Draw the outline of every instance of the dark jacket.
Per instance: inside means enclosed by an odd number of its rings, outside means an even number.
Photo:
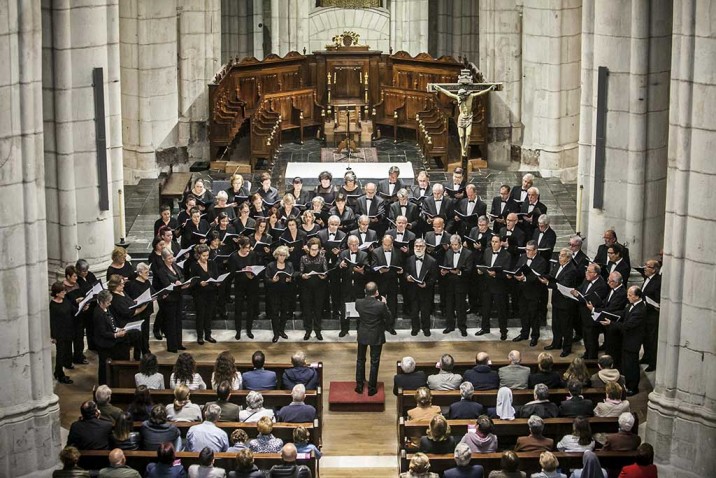
[[[97,418],[87,420],[80,420],[73,423],[70,428],[67,442],[67,446],[73,445],[80,450],[105,450],[109,448],[110,437],[113,426],[109,420]]]
[[[355,303],[356,310],[359,316],[357,331],[357,340],[359,344],[368,345],[382,345],[385,341],[385,325],[391,321],[391,314],[386,304],[374,297],[369,297],[361,299],[357,299]]]
[[[563,417],[593,416],[594,406],[592,400],[586,399],[580,396],[577,396],[561,402],[559,409],[559,415]]]
[[[265,478],[266,476],[263,471],[260,471],[254,464],[252,470],[246,472],[232,471],[228,472],[228,478]]]
[[[274,465],[269,471],[267,475],[270,478],[280,478],[284,477],[299,478],[313,478],[310,469],[304,465],[297,465],[293,463],[284,463],[279,465]]]
[[[483,478],[484,474],[484,468],[480,465],[476,464],[472,465],[469,464],[465,466],[460,466],[448,469],[443,474],[444,478]]]
[[[427,386],[427,377],[424,371],[418,370],[408,374],[403,373],[394,375],[394,381],[393,394],[397,396],[398,387],[404,390],[417,390],[418,388]]]
[[[243,379],[243,388],[247,390],[259,391],[264,390],[273,390],[277,388],[276,372],[263,369],[255,369],[246,372],[242,375]]]
[[[461,400],[450,405],[448,416],[451,419],[475,419],[486,412],[484,408],[480,403],[471,400],[461,399]]]
[[[318,385],[318,373],[316,369],[308,366],[301,366],[299,367],[293,367],[285,370],[282,376],[282,385],[283,389],[290,390],[297,384],[303,384],[307,390],[315,390]]]
[[[493,370],[489,365],[478,365],[466,371],[463,376],[465,381],[471,382],[476,390],[490,390],[499,388],[499,376],[497,372]]]
[[[563,382],[558,372],[551,371],[553,372],[539,372],[531,373],[528,380],[528,388],[532,389],[536,385],[542,383],[546,385],[550,389],[560,388],[563,386]]]
[[[152,451],[156,451],[159,446],[165,442],[173,442],[180,436],[180,432],[174,424],[167,422],[163,424],[155,424],[150,421],[146,421],[141,425],[140,432],[143,450]]]
[[[145,478],[185,478],[187,474],[184,468],[181,464],[171,466],[159,463],[148,463],[146,470]]]
[[[528,418],[532,415],[536,415],[543,419],[548,418],[555,418],[558,416],[559,412],[557,405],[548,401],[544,402],[536,402],[527,404],[520,409],[519,414],[519,418]]]
[[[303,423],[312,422],[316,417],[316,409],[311,405],[303,403],[292,403],[281,408],[278,412],[277,417],[277,421],[281,422],[296,423]]]

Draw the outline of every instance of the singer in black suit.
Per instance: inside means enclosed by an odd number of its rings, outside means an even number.
[[[457,232],[463,236],[468,234],[473,228],[477,226],[477,222],[479,217],[486,215],[487,211],[487,206],[479,197],[477,193],[477,187],[473,184],[468,184],[465,190],[466,196],[458,202],[454,209],[455,212],[454,219],[457,226]]]
[[[560,356],[565,357],[571,354],[573,334],[573,324],[578,314],[578,302],[565,296],[557,290],[557,283],[572,290],[578,286],[576,267],[571,260],[571,252],[569,248],[565,248],[560,251],[558,263],[552,265],[549,277],[541,277],[540,281],[552,290],[552,328],[553,336],[552,343],[544,348],[547,350],[562,349]]]
[[[399,279],[403,274],[404,257],[401,251],[393,246],[393,237],[387,235],[383,237],[381,246],[374,249],[371,262],[373,270],[372,274],[380,290],[385,297],[393,318],[397,318]],[[393,335],[397,334],[392,323],[386,324],[387,330]]]
[[[152,285],[157,292],[161,291],[172,284],[178,286],[169,291],[164,291],[158,297],[159,306],[163,313],[167,344],[167,351],[175,354],[179,350],[185,350],[182,344],[182,292],[179,286],[184,280],[184,276],[180,268],[175,264],[172,252],[167,247],[162,252],[163,263],[154,273]],[[182,287],[187,288],[190,284]]]
[[[462,336],[467,336],[467,320],[466,301],[469,281],[472,277],[473,263],[472,252],[466,248],[462,247],[462,240],[459,235],[455,234],[450,237],[450,247],[446,252],[443,264],[444,268],[439,271],[444,280],[446,301],[445,305],[446,327],[442,333],[446,334],[455,330],[457,317],[457,327],[460,331]]]
[[[607,283],[610,289],[604,303],[600,306],[595,306],[590,303],[586,304],[593,314],[603,312],[614,314],[619,314],[628,303],[626,289],[623,285],[623,279],[619,272],[612,272],[607,279]],[[605,340],[604,344],[606,353],[614,358],[615,367],[621,367],[621,334],[613,328],[604,330],[605,334]],[[604,328],[600,325],[595,324],[594,327],[599,331],[596,335]]]
[[[482,264],[483,255],[486,250],[490,249],[490,241],[494,233],[489,227],[489,222],[486,216],[480,216],[476,227],[472,228],[468,235],[465,238],[463,245],[473,251],[475,265]],[[482,294],[484,289],[486,280],[485,276],[479,274],[474,276],[470,284],[470,289],[468,293],[468,298],[470,309],[467,313],[478,313],[481,309]]]
[[[641,362],[648,365],[646,371],[650,372],[656,369],[658,333],[660,310],[647,302],[646,307],[646,317],[644,347],[644,355]],[[653,259],[646,261],[644,268],[645,282],[641,285],[644,297],[649,299],[657,304],[661,303],[660,302],[661,277],[659,261]]]
[[[477,273],[485,278],[486,287],[483,288],[482,305],[482,319],[481,328],[475,335],[482,335],[490,333],[490,316],[494,304],[497,309],[499,326],[501,334],[501,340],[507,340],[507,299],[508,285],[503,270],[508,270],[510,266],[510,254],[502,248],[499,236],[493,235],[490,240],[490,248],[483,253],[481,263]]]
[[[371,228],[377,232],[378,236],[382,236],[385,230],[384,218],[385,214],[385,207],[384,200],[380,197],[376,195],[376,187],[374,183],[367,183],[365,187],[365,195],[358,198],[356,202],[356,207],[355,214],[359,216],[364,215],[368,216],[370,219]]]
[[[338,263],[338,257],[340,253],[346,246],[345,240],[347,236],[344,232],[339,230],[340,220],[337,216],[330,216],[327,221],[328,227],[318,231],[317,236],[320,240],[327,262],[328,270],[328,283],[329,289],[326,295],[326,301],[324,310],[329,311],[332,319],[343,321],[345,313],[345,308],[342,302],[341,277],[341,272],[335,267]]]
[[[643,291],[637,286],[633,286],[628,289],[627,296],[629,303],[622,312],[622,320],[614,323],[608,319],[600,320],[601,324],[607,327],[614,327],[622,333],[622,363],[628,397],[638,393],[640,376],[641,371],[639,365],[639,352],[643,343],[646,317],[646,307],[643,297]]]
[[[411,316],[411,335],[416,336],[421,329],[425,336],[431,336],[430,319],[433,307],[434,297],[434,288],[437,277],[437,263],[435,259],[426,253],[425,239],[420,238],[415,240],[414,248],[415,254],[409,257],[405,263],[404,276],[406,277],[405,298],[412,304],[410,308]]]
[[[445,229],[452,233],[454,230],[454,202],[450,197],[444,194],[444,189],[441,184],[437,183],[432,186],[432,195],[425,198],[422,203],[421,210],[422,219],[425,224],[425,230],[429,230],[435,219],[439,217],[443,219],[445,223]]]
[[[375,230],[369,228],[370,224],[370,219],[365,215],[361,215],[357,220],[358,228],[351,230],[348,234],[358,237],[360,246],[367,242],[372,242],[376,243],[371,246],[367,251],[372,251],[373,247],[377,246],[378,240],[378,236]]]
[[[410,201],[410,193],[404,189],[400,189],[397,194],[397,201],[392,203],[388,212],[388,216],[391,221],[395,222],[399,216],[405,216],[407,219],[407,228],[412,231],[417,231],[420,218],[420,207],[416,204]]]
[[[538,253],[535,241],[529,241],[525,247],[525,252],[517,262],[515,270],[524,269],[514,276],[507,275],[508,279],[516,280],[519,293],[521,332],[513,341],[525,340],[530,337],[530,346],[534,347],[537,343],[540,335],[540,323],[539,306],[543,296],[544,284],[538,280],[538,276],[532,270],[541,275],[546,274],[548,270],[548,263]]]
[[[347,240],[348,249],[341,252],[338,259],[338,267],[341,277],[341,283],[342,301],[340,305],[343,309],[343,313],[341,316],[339,337],[343,337],[348,334],[350,323],[349,318],[345,317],[345,311],[344,307],[346,302],[353,302],[362,297],[367,279],[367,275],[369,271],[369,255],[364,251],[359,250],[358,242],[358,238],[354,236],[349,236]]]
[[[377,382],[382,346],[385,342],[385,327],[392,319],[389,309],[384,298],[379,296],[378,287],[374,282],[368,282],[365,287],[365,298],[356,300],[356,310],[358,314],[357,336],[358,346],[356,365],[356,384],[355,391],[359,394],[363,393],[365,378],[365,367],[366,353],[370,345],[370,373],[368,383],[368,395],[372,396],[377,393]]]
[[[514,201],[510,196],[511,188],[507,185],[502,185],[500,188],[499,195],[493,198],[489,214],[490,214],[490,219],[494,221],[492,229],[497,232],[506,225],[506,218],[508,214],[519,212],[520,208],[519,204]]]
[[[607,247],[607,254],[608,262],[602,269],[602,273],[605,278],[612,272],[619,272],[624,280],[627,281],[631,272],[631,268],[628,261],[624,260],[623,255],[624,250],[622,246],[616,243]]]
[[[577,274],[578,284],[581,284],[584,280],[587,267],[590,262],[590,258],[581,250],[583,242],[582,237],[576,234],[569,237],[569,246],[572,256],[572,261],[576,268]],[[574,331],[574,341],[578,341],[582,339],[582,330],[581,319],[576,315],[573,325]]]
[[[399,179],[400,169],[396,166],[390,166],[388,173],[388,179],[380,180],[378,186],[378,193],[380,197],[384,199],[387,203],[389,205],[397,200],[397,192],[404,187],[403,182]]]
[[[618,243],[616,232],[613,230],[606,230],[603,235],[604,243],[600,245],[594,258],[594,261],[601,266],[607,264],[608,260],[608,247],[614,244],[619,244],[622,248],[622,256],[630,269],[630,257],[628,248],[622,244]]]
[[[528,190],[527,201],[524,201],[521,205],[520,213],[523,215],[520,218],[520,226],[525,233],[525,237],[531,237],[538,226],[538,220],[541,215],[547,213],[547,207],[539,201],[539,190],[535,187],[530,187]]]
[[[533,186],[534,177],[531,173],[527,173],[522,177],[521,184],[513,187],[510,192],[510,198],[515,202],[520,204],[527,201],[527,196],[529,188]]]
[[[582,324],[582,330],[584,341],[585,350],[583,359],[597,359],[598,343],[599,324],[595,324],[592,315],[591,311],[587,306],[587,301],[594,306],[601,306],[604,302],[609,292],[609,288],[601,276],[601,270],[598,264],[594,263],[590,263],[587,269],[583,283],[576,289],[572,291],[572,295],[580,299],[579,312]]]

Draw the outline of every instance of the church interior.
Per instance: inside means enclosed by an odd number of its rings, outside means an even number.
[[[300,232],[305,209],[323,230],[338,213],[340,234],[360,236],[358,255],[343,243],[334,255],[319,232],[320,257],[329,257],[316,314],[321,316],[312,337],[301,289],[296,287],[284,312],[283,290],[267,281],[243,298],[219,284],[203,315],[195,293],[177,289],[179,334],[210,389],[192,391],[192,401],[200,406],[217,399],[211,383],[217,354],[229,350],[241,375],[253,369],[254,351],[264,351],[268,370],[285,371],[297,351],[303,351],[320,384],[305,393],[317,416],[305,425],[321,455],[298,453],[313,477],[432,476],[410,471],[423,458],[417,443],[433,422],[411,423],[409,410],[420,405],[412,389],[397,389],[403,357],[413,357],[416,370],[438,375],[442,355],[451,354],[456,372],[467,375],[487,355],[492,371],[510,364],[513,349],[521,353],[522,364],[539,373],[546,349],[560,375],[581,355],[591,376],[603,368],[596,358],[614,347],[609,330],[623,327],[635,306],[650,307],[652,347],[627,351],[628,330],[614,348],[626,380],[621,401],[632,412],[640,442],[651,444],[658,477],[716,477],[716,381],[708,378],[716,366],[716,245],[716,213],[710,206],[715,188],[716,102],[716,1],[697,0],[0,0],[0,155],[0,318],[5,332],[0,351],[0,477],[49,477],[63,468],[59,457],[83,406],[105,382],[113,391],[111,403],[125,410],[135,398],[136,355],[107,360],[80,323],[80,351],[58,375],[60,347],[51,324],[55,283],[68,279],[66,267],[85,265],[107,287],[120,250],[137,277],[137,264],[165,260],[157,231],[162,207],[168,205],[175,235],[195,215],[186,198],[197,195],[198,224],[224,220],[209,202],[224,192],[231,220],[248,230],[227,255],[261,241],[258,222],[277,232],[263,265],[311,262],[307,238],[304,257],[277,258],[291,241],[283,197],[299,183],[305,195],[292,194]],[[358,309],[368,285],[356,282],[354,257],[378,252],[393,230],[391,244],[404,245],[405,269],[420,239],[437,260],[435,293],[425,294],[406,278],[395,278],[375,392],[372,381],[355,392]],[[606,292],[622,256],[626,261],[622,324],[602,327],[604,342],[581,340],[581,316],[591,329],[593,313],[584,274],[595,264]],[[531,429],[530,416],[502,419],[498,386],[468,396],[488,409],[499,444],[489,452],[472,452],[469,462],[500,478],[507,454]],[[566,477],[595,456],[612,477],[620,470],[638,460],[637,452],[602,449],[604,435],[621,431],[622,420],[614,416],[588,418],[597,444],[594,454],[552,448]],[[534,299],[518,285],[496,293],[483,273],[505,278],[507,269],[481,262],[479,215],[513,257],[510,278],[533,275],[541,295]],[[575,255],[560,256],[576,240],[586,258],[573,300],[575,343],[562,343],[559,274]],[[177,359],[166,329],[150,329],[160,315],[141,308],[147,342],[167,383]],[[556,443],[573,432],[573,416],[545,419],[545,435]],[[435,241],[439,213],[425,212],[432,195],[457,209],[445,219],[445,242]],[[148,477],[147,464],[158,459],[154,450],[126,449],[126,464]],[[80,466],[94,471],[111,465],[109,450],[80,450]],[[455,388],[432,390],[432,402],[444,416],[461,395],[460,381]],[[447,417],[455,439],[483,433],[479,421]],[[509,393],[518,414],[538,398],[531,383]],[[430,471],[441,476],[457,462],[450,453],[430,452]],[[521,470],[536,474],[543,466],[539,451],[517,451]],[[278,409],[292,403],[291,389],[263,391],[267,407]],[[412,240],[403,239],[398,217],[409,216],[402,189],[415,211]],[[253,454],[261,470],[288,463],[280,452]],[[297,424],[275,422],[272,433],[287,443],[295,440]],[[511,238],[510,211],[528,236],[518,247]],[[199,255],[210,231],[198,227],[188,240]],[[562,380],[549,399],[558,405],[570,395],[570,382]],[[581,395],[597,404],[611,399],[592,383]],[[235,428],[256,437],[256,423],[234,423],[222,427],[230,438]],[[214,465],[234,471],[236,453],[219,452]],[[152,390],[154,404],[172,405],[174,390]],[[463,249],[477,259],[463,279],[458,264]],[[198,451],[176,451],[184,467],[201,462]],[[168,254],[186,264],[185,233]],[[374,247],[361,231],[359,216],[379,232]],[[658,261],[656,303],[644,292]],[[345,221],[335,199],[344,194],[355,215]],[[92,317],[101,304],[99,294],[75,316]],[[517,209],[500,209],[500,197],[506,184]],[[246,301],[249,325],[241,336],[239,312]],[[236,390],[230,400],[245,407],[249,390]],[[378,268],[369,270],[382,290],[390,287]],[[555,236],[550,246],[541,249],[545,223]],[[538,321],[530,338],[525,333],[526,314]],[[166,295],[156,294],[148,302],[165,310]],[[243,205],[251,206],[251,227],[241,220]],[[416,318],[425,301],[429,317],[418,327]],[[386,206],[373,216],[366,199]],[[544,262],[544,278],[535,271],[535,260]],[[185,439],[191,423],[176,423]],[[344,187],[352,176],[357,189]]]

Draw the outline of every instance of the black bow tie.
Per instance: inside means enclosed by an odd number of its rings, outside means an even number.
[[[476,202],[474,200],[470,200],[468,201],[470,204],[474,204]]]
[[[507,201],[501,201],[501,204],[506,204]]]
[[[329,236],[331,238],[335,238],[335,234],[334,233],[330,233]]]
[[[416,256],[416,261],[423,262],[424,259],[422,258],[417,258]]]
[[[492,254],[494,255],[498,255],[499,254],[499,250],[498,252],[494,252],[493,250]]]

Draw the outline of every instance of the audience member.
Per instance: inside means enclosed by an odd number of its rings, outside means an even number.
[[[476,429],[475,433],[468,431],[463,437],[460,442],[468,445],[473,453],[491,453],[496,452],[498,445],[498,437],[493,433],[494,425],[491,419],[485,415],[481,415],[476,421]]]
[[[554,450],[554,440],[543,436],[544,422],[542,418],[536,415],[533,415],[528,418],[529,435],[525,437],[518,437],[514,452],[526,452],[549,451]]]
[[[556,471],[560,463],[551,451],[545,451],[540,454],[539,462],[542,471],[531,475],[531,478],[566,478],[565,474]]]
[[[162,443],[169,442],[174,444],[175,449],[181,450],[182,446],[182,441],[180,432],[174,424],[167,421],[167,412],[165,407],[160,404],[156,404],[152,409],[149,420],[145,421],[140,428],[141,441],[143,450],[152,451],[156,450],[160,447]]]
[[[598,360],[598,372],[592,375],[590,379],[590,387],[595,388],[605,388],[608,383],[613,382],[617,382],[622,388],[625,388],[625,378],[618,370],[614,368],[614,359],[609,355],[601,355]]]
[[[186,478],[187,476],[184,468],[178,460],[175,460],[175,451],[174,447],[171,443],[165,442],[160,445],[157,449],[157,462],[148,463],[145,478]]]
[[[409,466],[409,471],[399,474],[400,478],[439,478],[438,474],[429,471],[430,467],[430,463],[426,454],[422,453],[415,453],[411,459]]]
[[[144,384],[149,390],[158,389],[162,389],[166,388],[163,374],[158,371],[158,364],[157,357],[151,353],[143,354],[140,364],[139,372],[135,374],[135,383],[137,387]]]
[[[257,466],[254,463],[254,459],[253,452],[247,448],[245,448],[238,451],[236,457],[236,469],[228,473],[228,478],[265,478],[266,476],[264,472],[259,470]]]
[[[444,475],[443,473],[444,478],[483,478],[484,474],[484,468],[478,464],[470,465],[472,454],[469,446],[464,443],[460,443],[455,447],[454,454],[454,458],[456,463],[456,467],[445,470]]]
[[[293,442],[297,449],[297,453],[313,453],[316,458],[320,459],[322,455],[321,451],[317,448],[314,444],[310,443],[310,434],[309,430],[302,426],[294,428],[293,435]]]
[[[658,478],[657,467],[653,464],[654,454],[653,447],[648,443],[642,443],[637,449],[637,454],[635,464],[624,466],[618,478]]]
[[[140,436],[139,432],[133,430],[133,419],[130,413],[126,412],[122,412],[116,421],[111,436],[111,446],[116,449],[127,450],[139,450]]]
[[[67,446],[59,453],[59,458],[63,465],[62,469],[53,471],[52,478],[90,478],[90,474],[89,471],[82,469],[77,465],[81,456],[79,450],[73,446]]]
[[[633,451],[637,449],[641,443],[641,439],[637,434],[632,432],[635,423],[635,419],[633,414],[629,412],[623,412],[618,419],[618,423],[619,429],[617,433],[607,434],[605,440],[603,449],[611,451]]]
[[[300,478],[312,478],[312,474],[309,468],[304,465],[296,465],[297,452],[296,447],[291,443],[286,443],[281,450],[281,455],[282,463],[278,465],[274,465],[268,472],[268,478],[281,478],[285,477]]]
[[[522,407],[519,414],[520,418],[527,418],[532,415],[536,415],[542,418],[553,418],[557,417],[559,411],[557,405],[549,401],[549,390],[546,384],[540,383],[534,386],[534,400],[529,402]]]
[[[153,405],[151,395],[147,386],[145,385],[139,385],[135,390],[134,398],[127,408],[127,412],[129,412],[132,418],[132,421],[144,421],[148,419]]]
[[[80,450],[105,450],[109,448],[109,442],[113,426],[111,421],[100,418],[100,413],[94,401],[87,401],[81,404],[81,416],[79,420],[73,423],[70,428],[67,442],[67,446],[73,445]]]
[[[441,415],[436,415],[431,420],[427,431],[427,435],[420,438],[420,451],[424,453],[432,453],[439,454],[452,453],[458,441],[450,433],[450,427],[446,419]]]
[[[530,374],[528,381],[528,387],[531,388],[538,384],[544,384],[549,388],[558,388],[562,387],[563,383],[558,372],[552,370],[553,364],[553,358],[551,354],[546,352],[541,352],[538,357],[538,371]]]
[[[623,388],[616,382],[609,382],[606,386],[606,396],[605,401],[597,404],[594,410],[594,415],[598,417],[618,417],[622,413],[630,411],[630,403],[626,400],[622,400],[623,392]]]
[[[282,376],[282,387],[287,390],[293,389],[295,385],[300,384],[304,385],[306,390],[315,390],[318,386],[318,371],[307,364],[304,351],[296,351],[291,358],[292,367],[285,370]]]
[[[219,406],[221,410],[221,415],[219,421],[224,422],[238,422],[241,409],[240,406],[230,401],[232,388],[229,382],[224,379],[216,388],[217,401],[213,402],[209,402],[205,405],[215,404]]]
[[[498,368],[498,373],[500,381],[500,387],[507,387],[511,389],[527,389],[529,377],[531,372],[529,367],[521,366],[521,353],[516,350],[512,350],[508,355],[508,359],[510,360],[510,364],[499,369]]]
[[[430,390],[426,387],[422,387],[416,390],[415,395],[416,407],[407,411],[408,421],[416,421],[429,422],[436,415],[441,414],[441,410],[439,406],[432,406],[432,395]]]
[[[276,372],[263,369],[265,362],[265,354],[261,351],[256,351],[252,356],[252,362],[254,369],[243,374],[244,386],[245,389],[258,391],[265,390],[273,390],[277,388],[277,381]]]
[[[501,387],[498,391],[496,399],[496,408],[488,407],[488,416],[505,420],[513,420],[516,416],[516,412],[512,404],[513,398],[511,389],[507,387]]]
[[[474,393],[474,389],[473,384],[468,381],[464,381],[460,386],[460,391],[461,397],[460,401],[451,404],[449,410],[448,417],[451,419],[476,419],[485,412],[481,404],[472,400]]]
[[[247,433],[242,429],[235,429],[231,434],[230,439],[230,443],[233,445],[226,452],[238,452],[245,449],[248,449],[248,442],[249,438]]]
[[[522,471],[519,471],[519,458],[515,452],[511,451],[505,451],[502,455],[500,463],[500,470],[494,470],[489,473],[488,478],[526,478],[526,473]]]
[[[488,354],[484,352],[479,352],[476,356],[476,366],[466,371],[464,375],[464,380],[472,383],[476,391],[477,390],[490,390],[499,388],[499,374],[490,367],[490,359]]]
[[[567,384],[573,381],[577,381],[585,388],[591,387],[591,381],[589,373],[583,358],[579,357],[575,357],[565,372],[562,376],[562,382]]]
[[[593,416],[594,412],[594,404],[590,399],[586,399],[581,395],[582,391],[582,382],[575,380],[571,380],[568,385],[570,396],[565,400],[561,402],[559,409],[559,415],[563,417]]]
[[[298,423],[305,423],[312,422],[316,417],[316,410],[313,406],[304,403],[306,392],[306,387],[302,384],[298,384],[293,387],[291,394],[292,396],[292,403],[281,408],[277,414],[277,419],[279,422]]]
[[[239,421],[246,422],[257,422],[261,417],[266,416],[272,419],[274,418],[274,414],[273,410],[264,408],[263,406],[264,400],[262,394],[256,391],[250,391],[246,398],[246,409],[241,411],[239,415]]]
[[[196,371],[196,363],[192,355],[187,352],[182,352],[177,358],[169,382],[170,388],[175,389],[181,384],[185,385],[190,390],[205,390],[207,387],[203,379]]]
[[[141,478],[140,473],[126,465],[126,458],[121,448],[115,448],[108,454],[109,467],[102,468],[99,472],[98,478]]]
[[[402,373],[399,373],[394,376],[394,381],[393,394],[397,396],[399,387],[403,390],[417,390],[418,388],[427,386],[427,377],[424,371],[420,370],[415,371],[416,365],[415,360],[410,355],[402,358],[400,365]]]
[[[608,478],[607,470],[601,467],[599,460],[595,453],[592,451],[586,450],[583,455],[583,468],[574,470],[570,476],[570,478]]]
[[[188,474],[189,478],[226,478],[226,471],[222,468],[214,467],[214,453],[210,448],[206,447],[201,450],[199,455],[198,464],[193,464],[188,467]]]
[[[110,388],[106,385],[100,385],[95,391],[95,401],[101,417],[111,421],[114,423],[122,412],[120,408],[114,406],[110,403],[112,392]]]
[[[212,388],[216,389],[220,383],[224,381],[228,382],[232,390],[240,390],[242,387],[242,375],[236,370],[234,356],[228,351],[222,351],[217,357],[211,377]]]
[[[573,424],[573,430],[572,434],[566,435],[558,442],[556,446],[558,451],[569,452],[574,452],[593,451],[595,446],[595,442],[593,438],[590,425],[587,418],[581,416],[574,419]]]
[[[199,405],[193,404],[190,400],[190,390],[185,384],[181,383],[174,390],[174,399],[173,403],[166,406],[167,418],[171,421],[193,422],[202,420],[202,413]]]
[[[225,452],[229,447],[228,438],[225,431],[216,426],[215,422],[219,419],[221,412],[220,406],[213,404],[206,407],[205,419],[202,423],[190,427],[187,433],[187,451],[200,451],[207,447],[216,452]]]
[[[283,440],[272,435],[273,423],[270,417],[264,416],[257,421],[257,428],[258,434],[256,438],[252,439],[248,442],[248,446],[251,451],[255,453],[277,453],[283,448]]]
[[[453,373],[454,360],[452,356],[448,354],[442,355],[438,366],[440,369],[439,373],[428,376],[427,381],[428,387],[432,390],[456,390],[463,381],[461,375]]]

